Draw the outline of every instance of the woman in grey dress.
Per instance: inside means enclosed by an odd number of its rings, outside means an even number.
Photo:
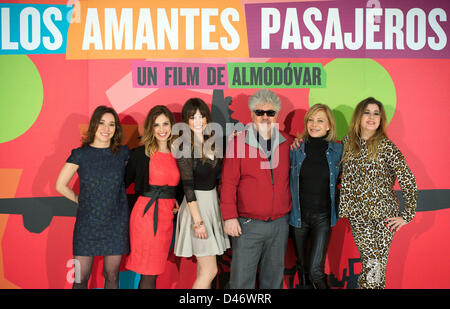
[[[180,157],[179,149],[175,150],[178,165],[184,190],[185,196],[178,213],[174,251],[176,256],[187,257],[195,256],[197,260],[197,276],[192,288],[209,288],[217,273],[216,255],[222,255],[230,246],[229,240],[223,229],[223,221],[221,215],[216,188],[217,178],[220,173],[222,160],[218,155],[222,145],[215,144],[208,150],[206,143],[212,136],[205,135],[205,127],[211,120],[209,108],[201,99],[193,98],[186,102],[182,110],[182,119],[189,127],[188,131],[180,137],[184,142],[181,147],[189,147],[183,151],[184,155]]]

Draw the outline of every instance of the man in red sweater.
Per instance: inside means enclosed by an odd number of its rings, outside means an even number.
[[[277,129],[277,116],[282,104],[276,94],[269,90],[263,89],[250,96],[249,105],[253,123],[249,124],[244,132],[237,135],[228,144],[221,177],[221,210],[223,218],[225,232],[232,237],[232,261],[230,279],[230,289],[249,289],[254,288],[258,264],[260,263],[259,288],[283,288],[284,259],[288,238],[288,215],[291,209],[291,199],[289,185],[289,146],[292,142],[292,138]]]

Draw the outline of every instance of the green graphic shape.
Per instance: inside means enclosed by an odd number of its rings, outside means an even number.
[[[0,61],[0,143],[8,142],[24,134],[33,124],[37,118],[41,110],[43,103],[43,87],[40,75],[36,67],[27,55],[1,55]]]
[[[309,97],[309,106],[319,103],[328,105],[332,110],[336,120],[337,132],[339,141],[347,134],[349,125],[354,109],[359,102],[368,97],[373,97],[383,103],[386,111],[387,122],[390,122],[395,112],[397,96],[395,86],[388,72],[378,63],[371,59],[336,59],[323,66],[327,76],[326,84],[326,88],[315,88],[310,90]]]

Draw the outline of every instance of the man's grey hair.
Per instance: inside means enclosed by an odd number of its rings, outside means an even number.
[[[254,111],[257,105],[261,104],[268,103],[272,104],[278,113],[281,108],[281,102],[278,96],[272,91],[268,89],[261,89],[252,95],[249,99],[248,105],[250,110],[250,111]]]

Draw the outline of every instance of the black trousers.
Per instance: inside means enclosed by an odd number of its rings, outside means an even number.
[[[325,259],[331,232],[330,222],[331,218],[329,213],[302,213],[301,228],[294,228],[294,243],[297,259],[297,268],[298,272],[309,274],[312,281],[318,283],[327,279],[324,269]]]

